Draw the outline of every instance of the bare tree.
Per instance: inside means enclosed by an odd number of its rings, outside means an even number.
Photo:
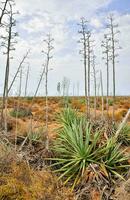
[[[61,94],[61,83],[59,81],[57,84],[57,90],[59,97]]]
[[[79,24],[80,27],[79,34],[81,34],[81,39],[80,37],[79,43],[81,43],[83,47],[81,51],[80,49],[80,53],[83,57],[84,66],[85,86],[85,91],[86,107],[87,117],[91,116],[90,115],[90,79],[91,57],[92,49],[91,49],[92,47],[91,32],[88,28],[88,21],[84,19],[86,18],[81,18],[81,20]]]
[[[20,72],[20,70],[25,62],[25,61],[28,57],[30,50],[27,51],[27,52],[23,57],[20,63],[14,76],[12,81],[11,82],[10,87],[9,85],[8,94],[10,92],[15,81],[17,77]]]
[[[73,93],[72,94],[74,98],[75,95],[75,83],[73,83]]]
[[[109,74],[110,60],[110,55],[111,51],[110,53],[111,47],[110,42],[111,40],[109,36],[110,35],[105,34],[104,36],[104,40],[102,41],[102,45],[101,45],[103,49],[103,53],[104,57],[103,55],[103,60],[105,60],[105,63],[107,67],[107,96],[106,100],[107,108],[107,114],[108,116],[109,108]]]
[[[77,87],[77,96],[79,96],[79,89],[80,85],[78,81],[76,85]]]
[[[41,83],[45,74],[45,67],[44,65],[42,71],[40,75],[40,79],[39,79],[37,87],[33,97],[32,104],[34,99],[37,95],[41,84]]]
[[[54,50],[53,43],[54,39],[52,38],[50,34],[47,34],[46,39],[44,39],[44,42],[43,40],[45,46],[44,50],[41,52],[44,54],[45,58],[45,66],[44,64],[45,68],[45,87],[46,103],[46,150],[49,150],[49,143],[48,128],[48,75],[50,64],[50,60],[51,60],[53,56],[51,55],[52,53],[53,48]]]
[[[25,92],[24,96],[26,97],[27,95],[28,83],[29,77],[30,65],[28,63],[28,66],[26,76],[25,88]]]
[[[79,44],[80,42],[83,46],[83,48],[84,49],[80,50],[80,54],[83,56],[84,68],[84,78],[85,92],[86,108],[86,113],[88,117],[88,106],[87,101],[88,103],[87,99],[88,101],[87,97],[88,99],[88,94],[87,89],[88,91],[87,80],[87,38],[86,40],[87,36],[87,25],[88,21],[83,18],[81,18],[81,20],[79,24],[81,30],[79,30],[79,34],[81,34],[81,39],[80,37]]]
[[[5,53],[7,56],[6,60],[6,64],[5,79],[4,84],[3,101],[2,105],[1,120],[1,124],[3,127],[3,111],[5,106],[5,114],[4,125],[5,131],[7,134],[7,111],[8,95],[8,90],[9,76],[10,68],[10,64],[11,54],[10,56],[11,51],[15,50],[14,45],[16,42],[15,38],[17,35],[17,33],[13,31],[13,28],[16,24],[16,20],[14,19],[14,15],[18,13],[13,12],[13,4],[9,3],[9,6],[10,10],[8,11],[9,23],[6,24],[6,28],[7,36],[2,36],[2,38],[4,41],[2,42],[2,46],[6,48],[7,51]]]
[[[117,49],[120,49],[119,44],[119,40],[117,38],[117,34],[120,32],[116,29],[118,28],[118,24],[115,23],[114,15],[112,14],[110,14],[108,18],[108,23],[107,28],[108,28],[110,32],[109,33],[111,41],[111,52],[112,50],[111,56],[113,71],[113,112],[112,117],[114,122],[115,115],[114,117],[115,113],[115,104],[116,88],[116,59],[118,55],[117,53]]]
[[[94,54],[94,53],[93,51],[92,62],[93,73],[92,73],[94,81],[94,116],[96,120],[97,103],[97,75],[98,71],[96,69],[96,65],[95,61],[96,57]]]
[[[101,91],[102,105],[102,120],[104,117],[104,95],[103,88],[103,84],[102,71],[100,69],[100,79],[101,87]]]
[[[4,7],[0,8],[1,12],[0,17],[0,27],[2,25],[2,21],[5,14],[6,15],[8,11],[7,10],[7,6],[10,1],[11,3],[11,0],[4,0],[6,1],[2,2],[3,6]]]

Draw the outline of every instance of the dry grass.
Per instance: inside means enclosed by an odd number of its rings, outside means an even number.
[[[28,165],[24,162],[20,160],[13,151],[6,146],[2,144],[0,144],[0,199],[3,200],[34,200],[74,200],[74,196],[71,191],[63,186],[62,183],[57,181],[57,177],[47,170],[37,171],[30,169]]]

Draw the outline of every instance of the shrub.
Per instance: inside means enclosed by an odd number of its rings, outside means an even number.
[[[58,179],[49,172],[44,170],[40,171],[35,171],[31,170],[27,164],[23,162],[15,163],[15,162],[9,165],[11,170],[7,175],[6,173],[0,176],[0,199],[11,200],[42,200],[62,200],[73,200],[74,198],[72,192],[68,189],[64,187],[56,181]]]
[[[98,163],[99,158],[102,154],[102,148],[98,147],[99,139],[100,141],[100,135],[98,131],[92,138],[91,133],[91,128],[89,124],[87,124],[86,128],[84,125],[84,118],[80,118],[79,122],[77,124],[77,120],[74,121],[72,125],[68,126],[69,125],[65,125],[61,132],[60,130],[59,136],[55,141],[53,150],[57,156],[57,158],[52,159],[57,161],[54,165],[60,167],[57,171],[58,172],[62,172],[60,178],[65,177],[66,177],[66,184],[70,179],[74,179],[74,185],[78,182],[80,178],[84,173],[85,169],[87,168],[90,163]]]
[[[108,102],[109,106],[113,106],[113,99],[109,99]]]
[[[119,135],[118,140],[120,142],[126,145],[130,145],[130,125],[128,125],[126,124],[122,129]]]
[[[122,170],[127,169],[128,165],[128,157],[123,156],[125,155],[120,150],[120,145],[116,143],[114,138],[109,139],[103,143],[101,143],[101,133],[96,131],[95,133],[91,132],[91,125],[87,122],[86,118],[77,114],[77,112],[69,108],[63,111],[60,115],[60,121],[63,127],[59,129],[58,136],[52,148],[57,158],[51,158],[55,163],[51,165],[56,168],[55,172],[61,173],[60,178],[65,178],[65,183],[73,179],[73,187],[78,183],[83,176],[86,170],[90,164],[95,164],[99,166],[102,172],[107,176],[110,174],[113,174],[121,178]]]
[[[23,108],[19,107],[21,108],[14,108],[10,113],[10,114],[12,117],[16,117],[20,118],[30,116],[32,115],[31,111],[29,109]]]
[[[122,176],[126,171],[127,168],[130,167],[130,165],[128,165],[128,159],[129,159],[128,157],[124,155],[124,151],[120,150],[120,148],[121,144],[117,144],[115,141],[114,137],[111,138],[107,140],[109,141],[107,141],[105,146],[107,147],[104,147],[104,156],[102,162],[103,160],[103,164],[100,166],[104,166],[105,170],[106,173],[107,171],[107,176],[109,172],[110,173],[117,176],[118,177],[122,178],[123,180],[123,176]]]
[[[25,98],[25,100],[32,101],[34,97],[30,96],[29,96]]]
[[[70,108],[65,108],[67,109],[63,109],[63,111],[59,114],[58,115],[58,121],[62,126],[66,125],[67,126],[71,126],[73,123],[77,118],[77,111]]]

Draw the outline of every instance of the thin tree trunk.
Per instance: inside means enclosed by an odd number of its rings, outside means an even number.
[[[104,117],[104,98],[103,89],[103,85],[102,72],[100,70],[100,79],[101,85],[101,89],[102,103],[102,120]]]
[[[96,120],[96,118],[97,104],[97,85],[96,74],[95,65],[93,62],[93,67],[94,81],[94,116]],[[93,59],[94,59],[94,58],[93,57]]]
[[[7,0],[4,2],[4,6],[1,13],[0,20],[0,25],[1,27],[3,17],[5,13],[8,1],[9,0]]]
[[[88,91],[87,77],[87,55],[86,40],[85,31],[83,25],[82,27],[83,31],[84,45],[84,77],[85,91],[85,95],[86,109],[86,115],[88,118],[88,93],[87,89]]]
[[[11,83],[9,87],[8,92],[9,93],[18,75],[18,73],[19,73],[22,66],[25,61],[25,60],[27,57],[30,51],[31,50],[28,50],[24,57],[22,59],[16,72]]]
[[[107,106],[107,117],[109,114],[109,59],[108,50],[107,52],[107,102],[106,100]]]
[[[11,9],[10,23],[9,28],[8,40],[7,55],[6,69],[5,76],[4,88],[3,97],[2,107],[1,116],[1,125],[3,128],[3,119],[4,121],[4,126],[5,132],[7,135],[7,112],[8,96],[8,88],[9,76],[10,60],[10,48],[11,44],[12,30],[12,7],[10,7]],[[4,111],[4,107],[5,109],[5,114]]]
[[[46,102],[46,149],[49,150],[49,143],[48,128],[48,68],[49,62],[49,58],[48,56],[47,61],[45,75],[46,79],[45,77],[45,88]]]
[[[28,83],[29,75],[29,64],[28,66],[26,78],[25,89],[25,95],[24,95],[26,98],[27,94]]]
[[[113,106],[112,119],[114,123],[115,117],[115,83],[116,85],[115,80],[115,44],[114,33],[113,20],[111,17],[111,35],[112,39],[111,37],[112,43],[112,58],[113,72]]]
[[[90,117],[90,45],[89,36],[88,39],[88,117]]]

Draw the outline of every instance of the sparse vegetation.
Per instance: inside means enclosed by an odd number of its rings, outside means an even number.
[[[10,110],[10,114],[12,117],[16,117],[16,115],[19,119],[20,118],[26,117],[32,115],[31,111],[29,109],[23,108],[17,108],[19,109],[15,108],[11,111]]]

